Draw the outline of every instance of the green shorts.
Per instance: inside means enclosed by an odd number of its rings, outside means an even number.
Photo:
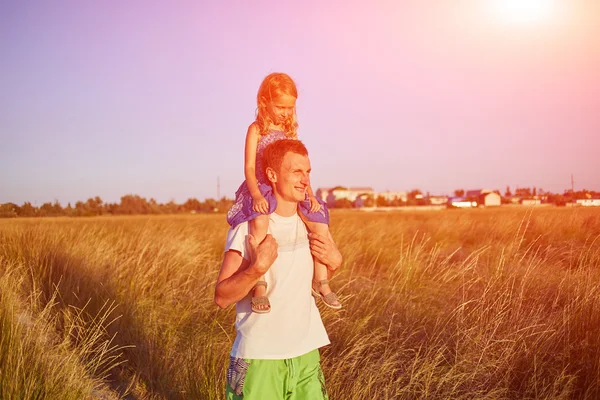
[[[320,366],[320,352],[316,349],[301,356],[290,359],[278,360],[245,359],[231,357],[227,373],[226,400],[327,400],[328,396],[325,387],[323,373]]]

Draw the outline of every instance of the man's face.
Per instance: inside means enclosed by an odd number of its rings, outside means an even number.
[[[274,183],[275,188],[282,199],[292,202],[299,202],[305,200],[306,192],[310,182],[310,177],[309,175],[311,170],[309,157],[291,152],[287,152],[282,161],[281,167],[279,172],[275,174],[276,180]]]

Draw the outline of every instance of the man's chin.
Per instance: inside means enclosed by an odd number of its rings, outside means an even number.
[[[299,202],[301,202],[305,200],[306,198],[306,193],[305,191],[301,192],[296,191],[294,196],[296,201]]]

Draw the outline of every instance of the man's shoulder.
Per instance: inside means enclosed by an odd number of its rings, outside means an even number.
[[[248,231],[248,221],[245,221],[238,224],[234,227],[229,226],[228,234],[232,232],[243,231]]]
[[[225,248],[225,252],[232,250],[238,251],[244,255],[245,251],[246,240],[248,233],[248,222],[242,222],[234,227],[230,227],[227,233],[226,243]]]

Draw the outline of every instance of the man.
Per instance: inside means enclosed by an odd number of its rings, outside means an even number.
[[[306,399],[315,400],[327,398],[318,348],[330,343],[311,292],[313,269],[313,255],[328,266],[329,276],[341,265],[342,258],[331,238],[307,233],[306,227],[297,214],[298,203],[305,199],[311,169],[306,148],[299,140],[280,140],[268,146],[263,153],[263,163],[278,206],[270,217],[269,233],[260,245],[248,232],[248,223],[242,223],[229,231],[222,265],[215,290],[215,302],[222,309],[236,302],[236,338],[233,346],[227,375],[226,398],[251,400]],[[263,274],[267,282],[267,293],[273,308],[269,314],[256,314],[251,311],[251,291]]]

